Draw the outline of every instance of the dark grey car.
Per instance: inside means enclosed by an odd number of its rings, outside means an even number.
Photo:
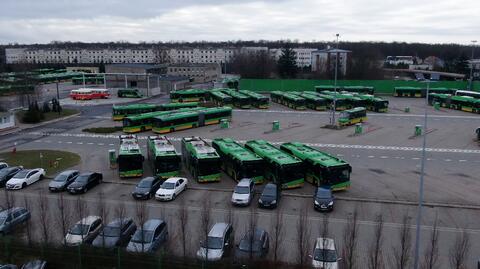
[[[167,240],[168,236],[168,232],[166,223],[162,220],[158,219],[149,219],[144,223],[142,228],[138,229],[135,233],[127,246],[126,250],[130,252],[154,252]]]
[[[132,197],[135,199],[149,199],[154,196],[156,192],[159,188],[160,187],[162,182],[160,178],[156,177],[146,177],[141,180],[136,186],[133,192],[132,193]]]
[[[103,227],[103,229],[95,239],[92,244],[94,247],[112,248],[124,246],[129,242],[132,236],[135,232],[137,228],[135,222],[130,218],[119,218],[114,220],[107,225]]]
[[[235,251],[235,258],[239,260],[247,260],[251,258],[261,258],[265,257],[268,253],[269,247],[269,236],[267,232],[263,229],[257,228],[255,230],[253,238],[252,237],[253,231],[251,230],[246,233],[242,238]]]
[[[276,184],[270,183],[268,183],[264,188],[258,201],[258,203],[259,207],[266,208],[276,208],[279,202],[280,198],[280,188],[278,188]]]
[[[58,191],[63,191],[78,177],[79,173],[79,171],[75,170],[66,170],[56,176],[49,184],[49,190],[53,192]]]
[[[20,207],[15,207],[13,208],[7,209],[0,212],[0,234],[2,235],[7,234],[11,232],[18,226],[24,223],[30,219],[30,213],[27,209]]]
[[[21,170],[23,169],[23,168],[19,166],[15,166],[13,167],[8,167],[0,170],[0,187],[5,187],[7,181],[9,180]]]

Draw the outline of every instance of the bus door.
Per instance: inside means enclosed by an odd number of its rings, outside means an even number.
[[[199,112],[198,122],[198,126],[200,127],[205,126],[205,113],[203,112]]]

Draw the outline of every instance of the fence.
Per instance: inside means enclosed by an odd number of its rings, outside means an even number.
[[[240,79],[240,90],[248,90],[260,92],[266,92],[275,90],[284,91],[297,91],[314,90],[314,87],[320,85],[334,85],[334,80],[318,80],[296,79]],[[393,94],[394,87],[426,87],[426,83],[417,81],[384,80],[341,80],[337,81],[337,86],[371,86],[375,88],[375,93],[382,94]],[[438,87],[462,89],[466,89],[468,86],[468,81],[441,81],[437,82],[432,82],[430,87]],[[476,90],[480,89],[480,82],[474,82],[473,88]]]

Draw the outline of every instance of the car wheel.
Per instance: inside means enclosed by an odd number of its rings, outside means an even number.
[[[176,196],[176,194],[173,194],[172,199],[173,200],[175,200]]]
[[[84,188],[83,193],[87,193],[87,188]]]
[[[22,185],[22,189],[26,187],[27,185],[27,183],[25,181]]]

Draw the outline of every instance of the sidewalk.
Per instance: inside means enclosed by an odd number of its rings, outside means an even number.
[[[0,131],[0,137],[6,135],[12,134],[31,129],[38,127],[40,127],[53,123],[69,119],[75,117],[80,116],[81,112],[68,116],[47,121],[36,124],[27,124],[17,123],[15,127],[11,129]]]

